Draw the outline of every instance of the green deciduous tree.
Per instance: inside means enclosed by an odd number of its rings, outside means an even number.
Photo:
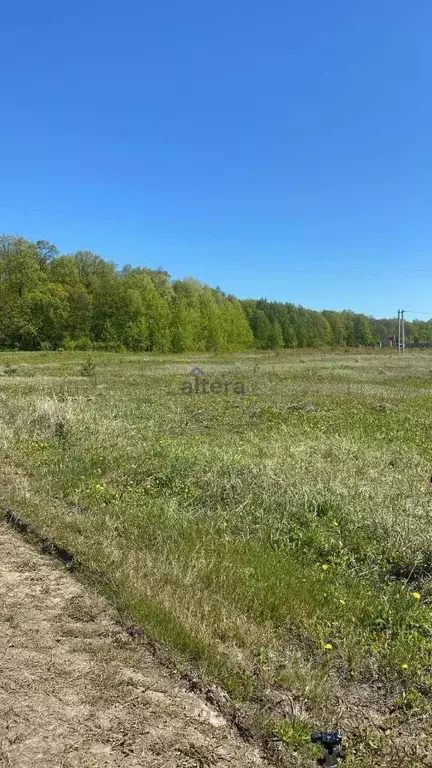
[[[43,346],[89,349],[93,347],[161,352],[240,351],[254,346],[261,349],[330,346],[369,346],[397,332],[395,318],[376,319],[347,310],[317,312],[291,303],[271,302],[263,298],[242,300],[206,285],[193,278],[173,281],[166,270],[126,265],[119,271],[113,263],[90,251],[82,250],[70,255],[60,255],[56,246],[46,240],[30,241],[22,237],[3,235],[0,239],[0,348],[36,349]],[[422,341],[432,341],[432,320],[406,322],[406,338]]]

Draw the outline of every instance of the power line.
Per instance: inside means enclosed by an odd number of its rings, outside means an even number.
[[[278,265],[274,267],[268,267],[261,263],[257,264],[250,263],[242,264],[236,261],[236,268],[245,269],[258,269],[262,272],[305,272],[309,274],[327,274],[333,270],[343,277],[358,277],[364,274],[367,278],[374,277],[380,278],[384,275],[388,278],[389,274],[395,277],[402,277],[415,279],[425,276],[432,276],[432,270],[417,268],[416,270],[408,269],[389,270],[385,268],[375,272],[366,271],[363,266],[349,271],[341,269],[339,265],[329,262],[320,262],[323,268],[293,264]],[[48,214],[62,217],[95,221],[112,222],[128,224],[143,224],[148,225],[149,221],[144,219],[114,218],[110,216],[98,216],[82,214],[74,212],[61,212],[43,208],[30,207],[26,209],[18,205],[0,203],[0,208]],[[336,247],[342,249],[366,250],[377,249],[373,246],[349,246],[329,244],[322,245],[310,242],[310,247],[321,248],[332,248]],[[151,257],[140,251],[121,246],[121,255],[126,254],[142,259]],[[185,259],[190,258],[191,254],[185,254],[180,259],[178,251],[174,257],[164,256],[164,260],[171,265],[178,264],[183,264]],[[386,248],[387,253],[399,251],[406,253],[429,253],[420,249]],[[416,314],[432,315],[432,313],[420,312]],[[203,255],[203,248],[200,253],[194,255]],[[116,257],[108,257],[110,261]],[[230,264],[234,260],[229,258]],[[416,313],[406,310],[405,312]],[[171,228],[168,224],[166,228]]]
[[[16,210],[23,212],[40,213],[68,218],[75,218],[87,220],[102,221],[109,221],[121,223],[140,224],[149,224],[148,220],[141,219],[119,218],[114,218],[110,216],[97,216],[73,212],[55,211],[49,209],[32,207],[24,208],[21,206],[10,204],[4,204],[0,203],[0,208]]]
[[[106,216],[98,216],[79,213],[71,211],[54,211],[51,209],[36,207],[25,207],[8,203],[0,203],[0,208],[6,209],[17,210],[21,212],[40,213],[68,218],[80,219],[84,220],[143,225],[147,226],[152,222],[148,219]],[[337,248],[343,250],[355,250],[359,251],[378,250],[389,253],[394,253],[398,252],[406,254],[413,253],[420,253],[431,256],[432,251],[423,249],[409,247],[409,248],[396,247],[366,246],[349,245],[338,243],[317,243],[313,241],[303,241],[300,247],[306,246],[317,248]],[[164,224],[163,229],[172,229],[174,225],[168,224]],[[432,270],[426,270],[420,269],[416,271],[432,274]],[[410,273],[413,271],[408,269],[399,271]]]
[[[408,313],[418,315],[420,314],[425,315],[432,317],[432,311],[428,312],[420,311],[406,310],[402,310],[406,313]]]
[[[235,263],[236,269],[245,270],[258,270],[262,272],[286,273],[291,274],[296,272],[314,275],[323,275],[335,273],[342,277],[351,277],[356,278],[363,277],[367,279],[389,277],[389,272],[386,268],[379,271],[370,272],[361,267],[351,270],[342,270],[338,264],[323,262],[321,269],[315,267],[289,263],[284,265],[267,266],[263,263],[241,263],[230,258],[229,263]],[[105,256],[106,260],[116,262],[119,257],[122,263],[125,262],[124,256],[139,258],[148,262],[153,261],[152,254],[144,249],[140,251],[121,246],[118,256],[113,255]],[[175,257],[168,254],[159,255],[157,259],[159,267],[162,260],[171,269],[173,265],[184,265],[185,261],[191,258],[192,254],[188,253],[180,254],[177,250]],[[418,274],[414,271],[391,270],[391,276],[407,279],[418,279],[432,276],[432,271],[426,273],[422,272]],[[193,253],[194,257],[203,256],[204,249],[198,253]],[[80,250],[89,250],[85,248]]]
[[[409,313],[417,315],[420,314],[425,315],[432,316],[432,313],[428,312],[407,310],[402,309],[398,309],[397,321],[398,323],[397,342],[398,354],[405,352],[405,314]]]

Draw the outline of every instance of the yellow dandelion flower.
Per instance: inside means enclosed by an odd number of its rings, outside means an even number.
[[[421,594],[418,592],[415,591],[411,593],[411,596],[416,600],[420,600],[421,598]]]
[[[322,570],[326,571],[327,570],[329,569],[329,565],[327,564],[323,564],[322,566]]]
[[[331,643],[327,643],[324,645],[324,649],[326,650],[330,650],[329,651],[333,649],[333,647]]]
[[[406,670],[410,669],[409,668],[409,665],[407,663],[403,663],[402,665],[401,663],[401,669]]]

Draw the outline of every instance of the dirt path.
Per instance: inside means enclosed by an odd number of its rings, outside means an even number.
[[[187,692],[162,668],[148,651],[127,635],[115,621],[114,611],[99,597],[89,593],[67,572],[50,559],[36,552],[27,542],[0,523],[0,766],[16,768],[88,768],[117,767],[204,768],[208,766],[265,767],[254,748],[244,744],[219,714],[192,693]]]

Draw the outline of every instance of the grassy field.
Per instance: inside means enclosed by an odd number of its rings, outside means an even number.
[[[353,751],[348,766],[431,766],[432,618],[432,354],[414,351],[402,357],[388,351],[317,353],[302,351],[219,356],[164,356],[98,353],[91,360],[79,353],[4,353],[0,354],[1,500],[58,543],[70,548],[89,570],[103,575],[109,595],[151,636],[167,645],[177,665],[227,689],[253,727],[282,738],[292,765],[310,765],[309,730],[339,724],[347,734]],[[194,364],[204,368],[207,393],[186,393]]]

